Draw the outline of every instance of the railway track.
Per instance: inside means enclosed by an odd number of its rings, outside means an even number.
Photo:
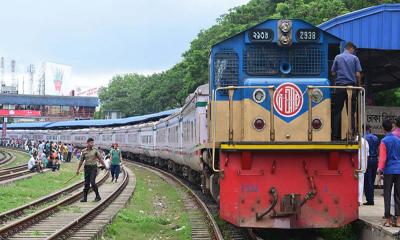
[[[2,176],[14,173],[23,170],[21,169],[26,170],[27,166],[28,165],[24,164],[18,166],[6,168],[0,169],[0,176]]]
[[[23,213],[28,209],[32,209],[32,206],[27,205],[10,211],[4,214],[0,215],[0,220],[5,221],[0,228],[0,239],[68,239],[72,236],[76,239],[86,239],[90,231],[92,235],[95,235],[95,230],[91,229],[86,229],[79,235],[79,229],[86,226],[99,227],[95,224],[87,224],[93,219],[97,216],[118,197],[128,184],[131,174],[124,170],[123,173],[123,180],[116,184],[106,184],[100,188],[103,199],[98,203],[94,203],[90,202],[84,203],[79,202],[82,196],[82,191],[77,189],[81,187],[84,182],[80,182],[58,192],[40,199],[32,204],[34,208],[43,205],[58,198],[63,195],[67,195],[66,197],[29,215]],[[99,185],[105,183],[109,175],[107,171],[98,182]],[[111,217],[106,217],[108,221]],[[17,219],[12,219],[14,217]]]
[[[0,165],[5,165],[5,164],[10,162],[14,160],[16,158],[11,154],[9,153],[4,151],[0,151]]]
[[[20,177],[26,175],[35,173],[27,169],[27,165],[23,164],[25,165],[20,165],[10,169],[6,169],[0,170],[0,184],[5,181]]]
[[[192,226],[192,239],[206,239],[221,240],[225,239],[238,240],[247,240],[256,239],[255,236],[249,234],[241,229],[237,228],[232,225],[228,225],[224,236],[217,223],[214,216],[218,216],[218,207],[216,203],[211,200],[206,198],[202,193],[201,190],[196,189],[196,187],[184,180],[162,169],[152,166],[134,161],[135,160],[128,159],[125,163],[144,168],[157,174],[165,180],[169,182],[171,181],[182,187],[189,196],[187,198],[181,199],[184,201],[185,209],[189,214],[189,218]],[[195,210],[199,210],[204,214],[198,214]]]

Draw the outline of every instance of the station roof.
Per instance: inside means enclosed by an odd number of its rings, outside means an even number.
[[[383,4],[352,12],[332,19],[318,26],[320,28],[346,41],[352,41],[357,47],[356,54],[359,58],[365,75],[364,80],[367,86],[367,90],[368,94],[372,94],[393,88],[400,87],[400,4]]]
[[[151,114],[118,119],[109,119],[87,120],[64,121],[56,122],[46,122],[24,123],[13,123],[7,125],[7,129],[54,129],[77,128],[104,127],[108,127],[125,125],[129,125],[153,121],[166,117],[179,111],[181,109],[174,109],[165,111]]]
[[[0,94],[0,104],[4,104],[27,105],[35,105],[58,106],[73,106],[92,107],[96,107],[99,105],[99,101],[97,97],[93,97],[71,96],[63,96],[41,95],[35,95],[13,94]]]
[[[339,16],[319,25],[318,27],[338,37],[347,41],[352,41],[358,48],[362,48],[386,50],[400,50],[400,4],[384,4],[367,8],[366,8],[343,15]]]
[[[52,123],[50,122],[33,122],[29,123],[12,123],[7,125],[7,128],[10,129],[45,129],[46,126]]]

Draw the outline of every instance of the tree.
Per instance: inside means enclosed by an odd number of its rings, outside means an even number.
[[[274,18],[299,18],[316,25],[342,14],[365,7],[383,3],[400,2],[400,0],[328,0],[252,0],[244,5],[230,9],[227,13],[222,15],[216,20],[216,24],[209,28],[201,31],[191,43],[189,49],[182,54],[183,60],[166,71],[148,76],[135,74],[115,75],[107,87],[100,90],[99,96],[103,110],[114,110],[123,112],[125,116],[145,114],[183,106],[186,97],[200,85],[208,82],[208,63],[211,46],[267,19]]]

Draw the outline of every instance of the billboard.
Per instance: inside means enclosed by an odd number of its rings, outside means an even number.
[[[76,96],[97,96],[99,89],[98,87],[92,87],[94,88],[90,88],[83,90],[81,89],[83,88],[78,88],[76,91]]]
[[[44,72],[45,90],[45,94],[48,95],[63,95],[67,93],[66,84],[70,81],[71,75],[71,70],[72,70],[71,66],[60,64],[48,62],[47,61],[44,65]]]
[[[39,117],[41,116],[41,112],[40,111],[30,110],[16,110],[0,109],[0,117]]]

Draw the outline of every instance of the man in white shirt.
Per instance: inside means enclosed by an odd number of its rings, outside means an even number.
[[[30,170],[32,172],[37,171],[37,166],[35,158],[32,156],[31,157],[28,162],[28,170]]]
[[[364,175],[366,171],[367,167],[367,161],[369,154],[369,145],[365,138],[363,136],[361,139],[361,148],[358,152],[359,165],[359,169],[361,169],[361,172],[359,172],[358,177],[359,186],[358,197],[358,201],[360,207],[363,201],[364,181]]]
[[[42,167],[39,160],[37,158],[37,151],[33,151],[33,152],[29,161],[28,162],[28,168],[31,172],[35,172],[35,171],[39,172],[43,172]]]

